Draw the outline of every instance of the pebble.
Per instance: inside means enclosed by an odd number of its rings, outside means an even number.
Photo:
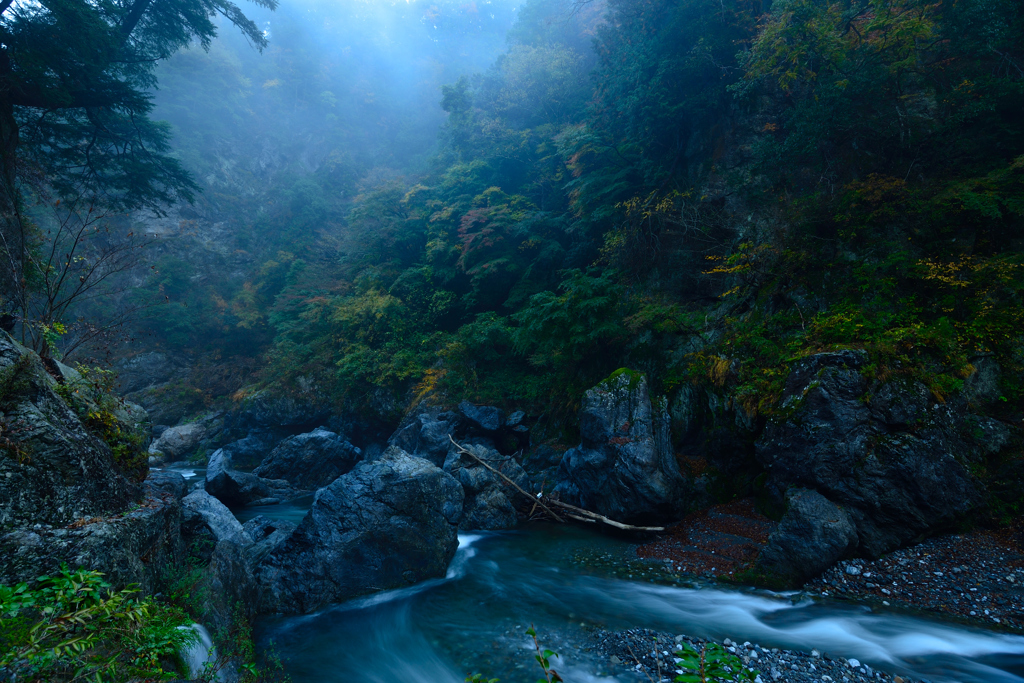
[[[1024,632],[1024,592],[1019,590],[1024,580],[1024,528],[996,531],[982,531],[931,538],[915,546],[895,551],[876,560],[860,559],[840,562],[804,586],[805,590],[830,598],[863,602],[875,602],[887,607],[910,608],[952,615],[985,624],[989,628]]]
[[[877,671],[856,659],[834,658],[817,650],[806,652],[763,647],[749,641],[741,644],[727,637],[722,643],[724,647],[733,649],[746,658],[743,665],[755,675],[755,683],[834,683],[925,683],[915,679],[909,679],[882,671]],[[677,672],[673,648],[665,649],[668,645],[686,644],[699,651],[710,641],[692,636],[663,633],[648,629],[631,629],[623,631],[597,631],[591,637],[591,648],[604,656],[613,666],[610,675],[624,674],[629,670],[631,676],[639,674],[645,677],[639,680],[656,680],[657,673],[667,676]]]

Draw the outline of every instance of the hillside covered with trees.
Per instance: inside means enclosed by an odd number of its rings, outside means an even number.
[[[682,678],[820,680],[955,680],[1020,679],[1024,487],[1024,7],[1019,0],[393,0],[109,0],[0,1],[0,632],[0,680],[161,679],[273,681],[275,637],[300,680],[373,674],[378,681],[450,681],[453,669],[521,674],[513,662],[527,642],[549,681],[562,680],[532,618],[581,659],[575,675],[652,676],[677,665]],[[810,605],[734,590],[735,585],[803,590]],[[877,635],[896,631],[934,634],[936,652]],[[967,641],[952,620],[1010,632]],[[805,624],[801,642],[781,623]],[[916,622],[918,609],[949,624]]]

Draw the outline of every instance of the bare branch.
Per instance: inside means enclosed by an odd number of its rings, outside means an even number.
[[[536,497],[523,489],[507,476],[491,466],[482,459],[455,441],[450,433],[449,438],[460,454],[468,455],[491,472],[498,475],[502,480],[526,497],[532,500],[549,514],[555,521],[565,522],[551,507],[556,507],[564,511],[566,517],[578,521],[589,523],[595,523],[600,522],[621,530],[649,532],[664,532],[664,527],[635,526],[616,521],[599,514],[550,498],[543,502],[540,497]]]

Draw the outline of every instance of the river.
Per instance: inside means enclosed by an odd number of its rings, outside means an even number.
[[[854,657],[876,668],[935,681],[1024,683],[1024,637],[969,628],[928,618],[790,594],[706,585],[663,585],[644,578],[633,564],[624,569],[620,559],[628,555],[628,542],[585,529],[542,524],[511,531],[462,535],[447,577],[354,600],[311,615],[267,618],[257,624],[260,647],[274,646],[295,683],[454,683],[477,671],[509,683],[534,683],[540,673],[532,658],[532,643],[523,630],[534,623],[543,645],[563,654],[558,667],[568,683],[647,681],[638,675],[607,672],[607,660],[585,650],[597,630],[641,627],[708,638],[756,642],[763,646],[809,651],[813,648],[834,656]],[[295,510],[281,509],[282,516],[294,516]]]

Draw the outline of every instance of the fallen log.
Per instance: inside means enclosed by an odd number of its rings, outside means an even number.
[[[528,492],[516,484],[513,480],[455,441],[449,433],[449,438],[460,454],[466,454],[488,470],[498,476],[507,484],[524,496],[531,499],[554,519],[564,524],[565,520],[551,508],[560,509],[566,518],[587,523],[602,523],[625,531],[663,532],[665,527],[647,526],[635,526],[616,521],[604,516],[552,498],[544,499],[542,494],[534,495]]]

